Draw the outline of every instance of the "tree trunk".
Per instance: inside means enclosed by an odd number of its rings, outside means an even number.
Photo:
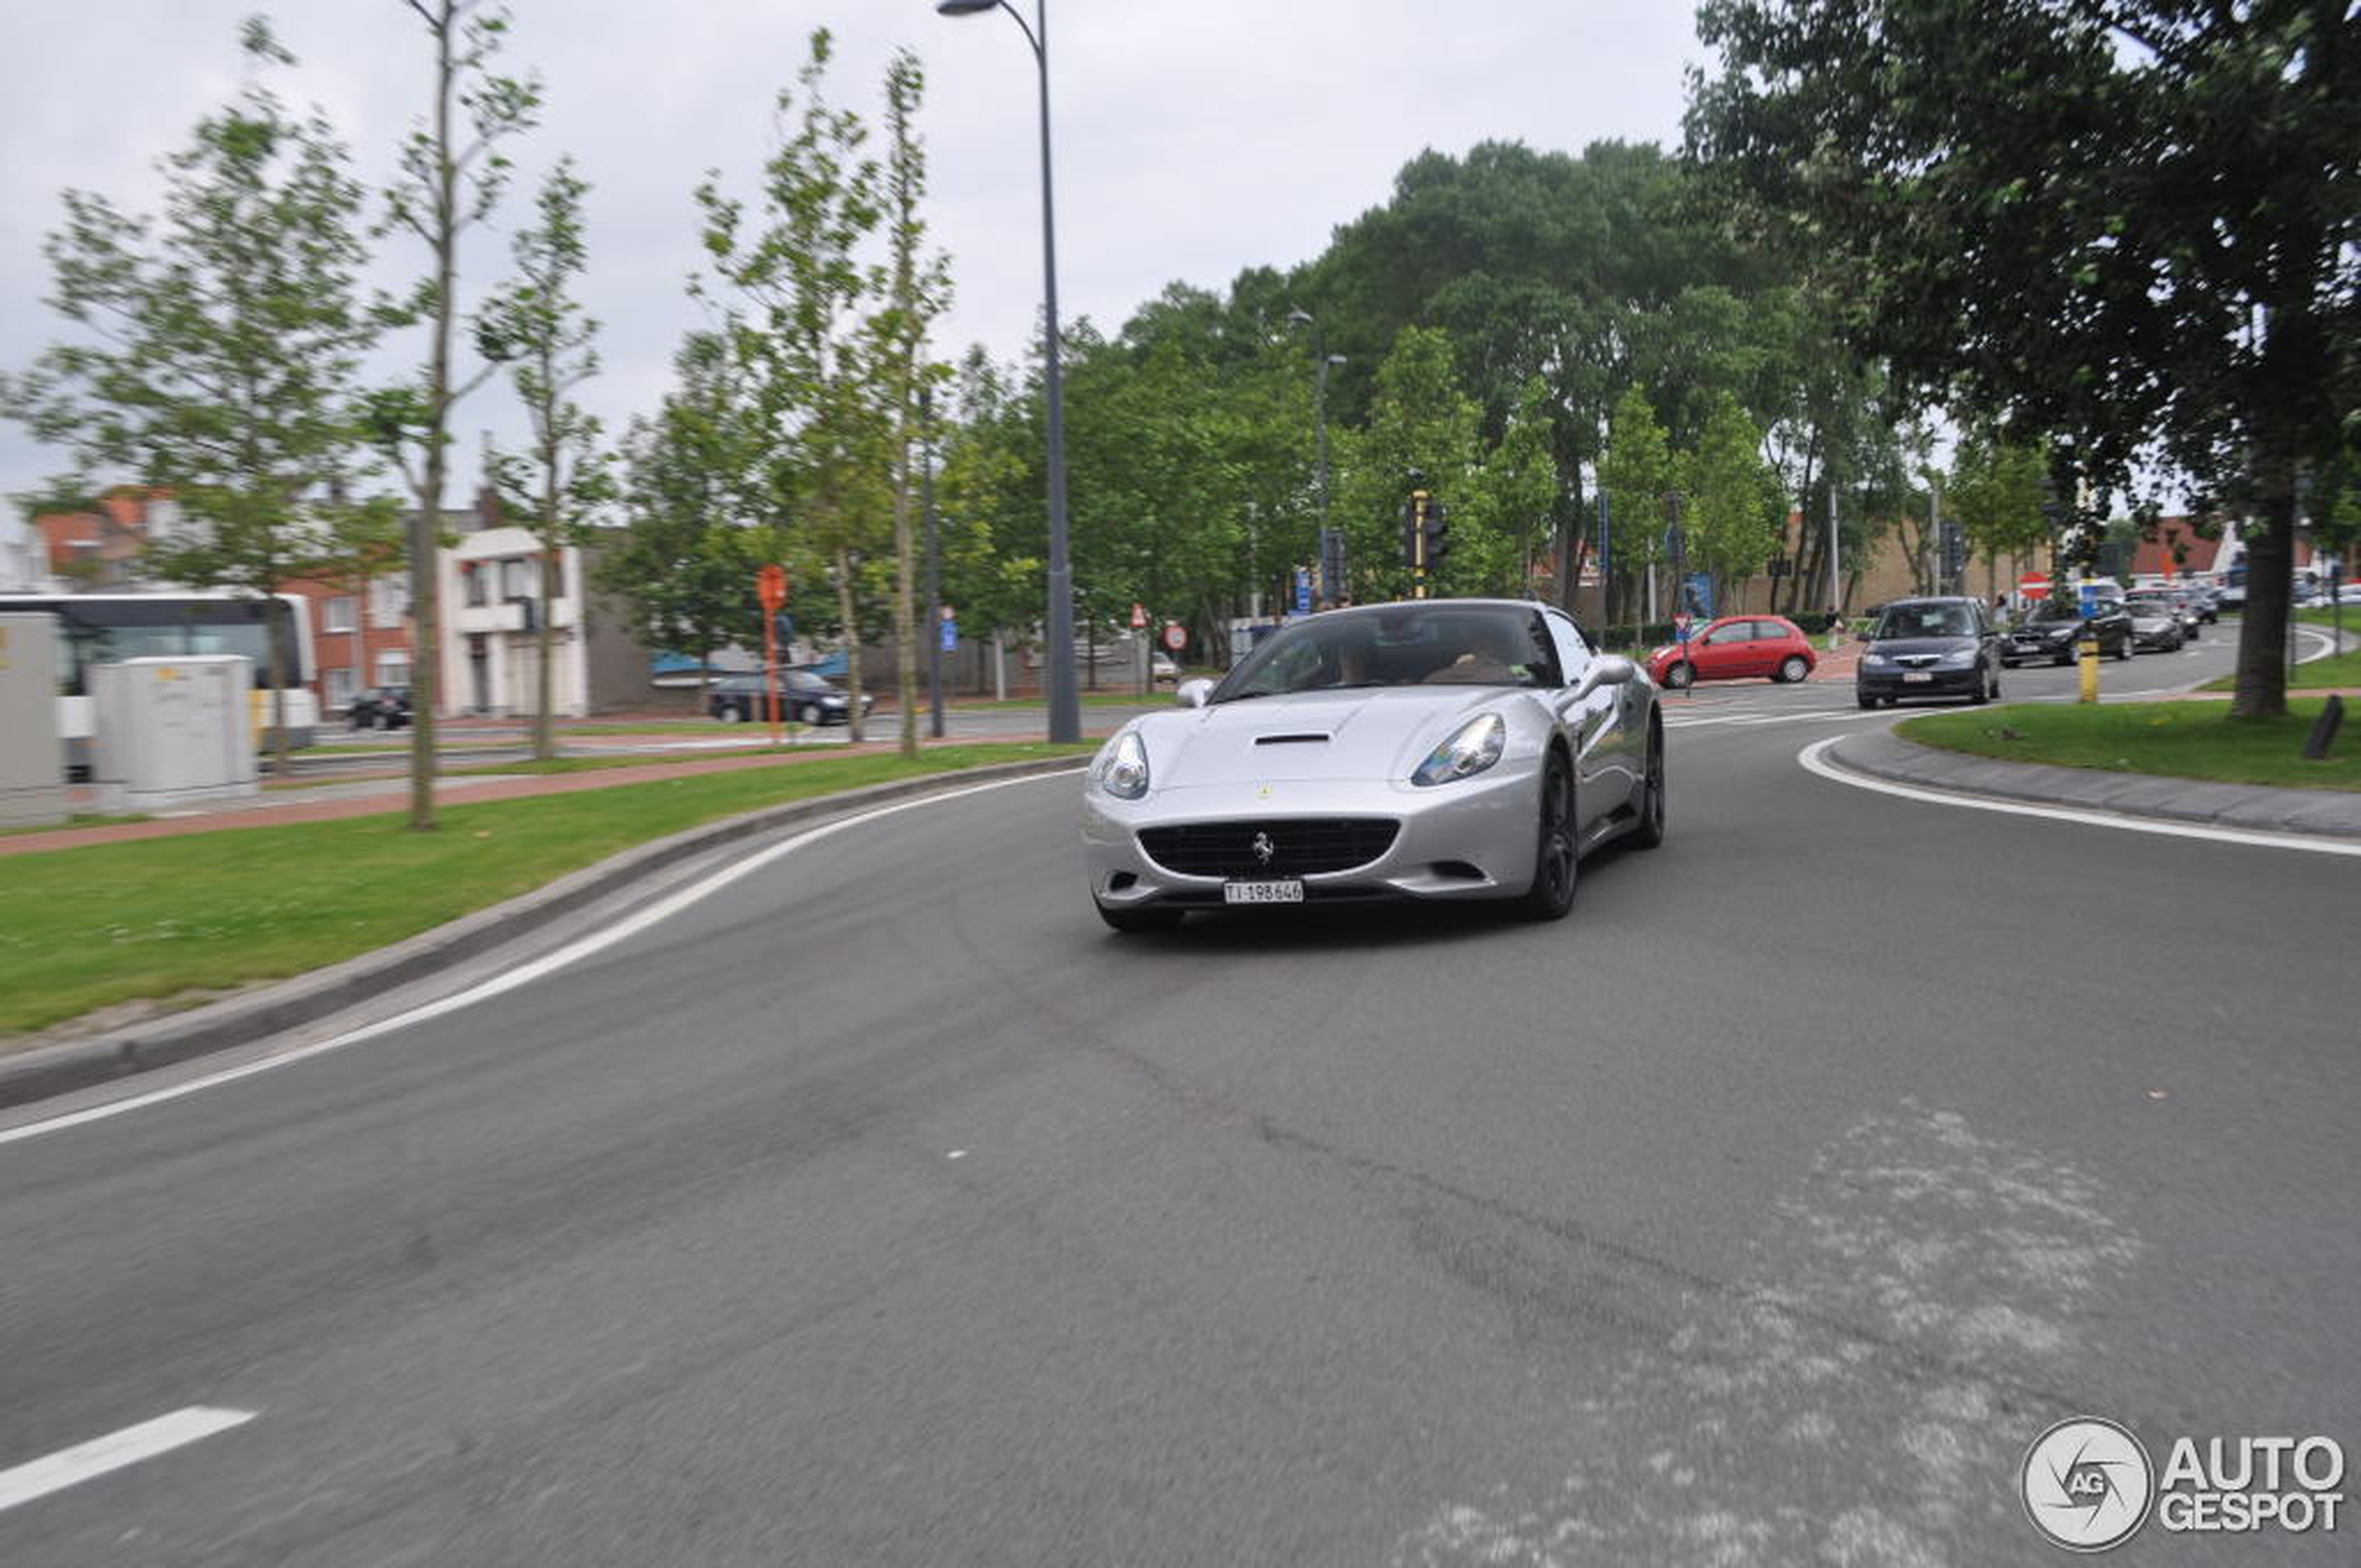
[[[918,754],[918,716],[915,548],[913,537],[909,454],[911,433],[906,419],[898,428],[893,517],[896,577],[893,614],[896,646],[896,676],[901,713],[899,754],[914,759]]]
[[[847,656],[848,723],[849,740],[858,744],[866,739],[862,700],[861,645],[856,617],[851,566],[849,549],[839,547],[835,553],[838,599]]]
[[[554,647],[554,607],[562,582],[562,562],[550,539],[545,535],[542,566],[542,600],[536,621],[536,695],[534,753],[538,760],[553,760],[557,756],[554,734],[552,652]],[[545,518],[555,517],[556,499],[553,483],[545,488]]]
[[[2257,465],[2257,489],[2264,511],[2263,529],[2246,539],[2247,596],[2241,624],[2232,712],[2234,717],[2274,718],[2287,714],[2287,643],[2290,613],[2293,536],[2296,500],[2293,460],[2275,454]]]

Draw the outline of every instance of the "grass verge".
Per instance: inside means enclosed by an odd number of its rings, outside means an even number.
[[[2289,690],[2324,690],[2361,686],[2361,649],[2351,652],[2300,663],[2292,668]],[[2232,674],[2209,682],[2199,689],[2211,692],[2232,692],[2236,690],[2236,676]]]
[[[287,977],[353,956],[524,892],[626,848],[738,812],[859,786],[1010,760],[1087,753],[1094,747],[999,743],[931,748],[913,763],[893,753],[802,759],[789,765],[701,774],[570,794],[442,807],[440,832],[410,833],[399,812],[318,823],[218,831],[24,854],[5,861],[6,899],[0,899],[0,1035],[40,1029],[105,1006]]]
[[[1938,714],[1905,720],[1895,732],[1912,742],[1971,755],[2118,772],[2135,772],[2260,785],[2361,790],[2361,732],[2350,724],[2341,732],[2335,752],[2327,761],[2306,761],[2301,754],[2322,701],[2299,699],[2282,719],[2232,718],[2225,705],[2207,702],[2083,705],[2029,705]]]

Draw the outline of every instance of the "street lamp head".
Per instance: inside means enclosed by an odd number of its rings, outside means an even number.
[[[1340,353],[1333,353],[1326,356],[1326,362],[1331,365],[1340,365],[1347,362],[1347,356]]]
[[[1289,325],[1301,326],[1313,324],[1314,319],[1307,310],[1299,308],[1291,310],[1285,319]]]

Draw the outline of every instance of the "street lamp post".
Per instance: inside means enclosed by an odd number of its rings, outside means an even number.
[[[1312,332],[1316,365],[1315,383],[1315,421],[1316,441],[1315,482],[1315,513],[1322,550],[1326,548],[1328,512],[1329,475],[1328,440],[1326,418],[1326,388],[1330,366],[1346,363],[1346,355],[1325,353],[1323,340],[1315,319],[1309,311],[1298,308],[1286,318],[1290,325],[1309,326]],[[1337,597],[1338,585],[1328,585],[1330,598]]]
[[[995,9],[1004,10],[1016,21],[1035,56],[1038,72],[1042,220],[1045,283],[1045,378],[1047,437],[1049,552],[1047,620],[1048,735],[1051,743],[1072,743],[1081,739],[1079,706],[1074,678],[1073,591],[1069,546],[1062,386],[1061,342],[1057,304],[1046,0],[1035,0],[1035,18],[1031,24],[1006,0],[938,0],[936,10],[945,16],[967,16]]]

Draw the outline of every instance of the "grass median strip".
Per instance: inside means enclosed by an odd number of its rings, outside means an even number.
[[[2328,760],[2306,761],[2301,752],[2323,703],[2299,699],[2282,719],[2233,718],[2225,704],[2197,701],[2093,705],[2027,705],[1932,715],[1903,721],[1894,731],[1904,739],[1947,750],[2009,760],[2270,786],[2361,790],[2361,731],[2348,724]]]
[[[2293,666],[2288,684],[2289,690],[2329,690],[2361,686],[2361,650],[2299,663]],[[2234,674],[2209,682],[2200,689],[2210,692],[2233,692],[2236,688],[2236,678]]]
[[[636,844],[750,810],[866,785],[1007,761],[1089,753],[1092,744],[990,744],[930,748],[915,763],[891,753],[822,758],[557,795],[442,807],[439,832],[410,833],[398,812],[325,822],[209,832],[23,854],[0,862],[0,1036],[34,1031],[115,1003],[178,996],[295,975],[367,952],[526,891]]]

